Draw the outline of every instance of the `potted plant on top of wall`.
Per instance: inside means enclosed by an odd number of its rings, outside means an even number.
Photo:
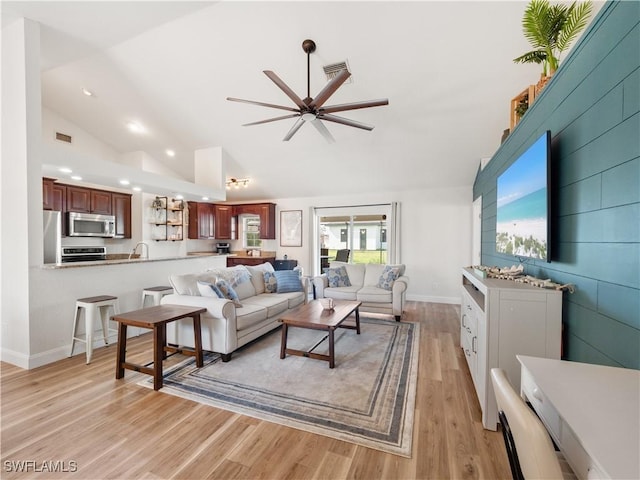
[[[555,72],[559,65],[561,53],[568,48],[578,35],[586,26],[592,11],[592,4],[590,0],[580,3],[574,2],[570,5],[557,4],[553,5],[547,0],[531,0],[524,13],[522,24],[524,35],[534,49],[514,59],[515,63],[541,63],[543,68],[539,85],[537,92]]]

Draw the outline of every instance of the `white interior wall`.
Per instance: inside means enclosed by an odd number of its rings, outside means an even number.
[[[42,192],[41,179],[35,185],[34,172],[40,171],[40,140],[41,132],[39,64],[40,44],[40,31],[37,23],[24,19],[20,19],[2,28],[2,154],[0,201],[2,216],[0,235],[0,255],[1,263],[0,284],[1,340],[2,350],[10,348],[23,358],[29,357],[30,349],[30,288],[28,271],[31,261],[42,263]],[[39,211],[34,207],[40,202]]]
[[[411,278],[406,297],[411,300],[450,303],[460,303],[460,269],[471,264],[471,226],[472,186],[466,187],[430,189],[395,192],[381,192],[358,195],[276,199],[277,210],[303,210],[303,247],[281,247],[276,243],[277,258],[282,258],[286,254],[289,259],[296,259],[307,275],[312,274],[313,254],[310,238],[312,230],[312,207],[324,207],[397,202],[401,203],[400,228],[401,261],[407,265],[406,275]],[[279,228],[279,216],[278,212],[277,232]]]

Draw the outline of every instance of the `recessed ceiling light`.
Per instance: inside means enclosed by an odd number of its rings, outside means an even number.
[[[130,181],[126,179],[123,179],[118,182],[122,185],[129,185],[130,183]]]
[[[82,93],[87,96],[91,97],[94,96],[94,93],[91,91],[85,88],[82,88]]]
[[[209,200],[209,198],[205,196],[201,198],[203,199],[201,200],[205,201]]]
[[[171,157],[174,157],[176,153],[175,152],[174,150],[168,149],[167,148],[166,153],[167,155]]]
[[[67,174],[72,172],[72,170],[70,168],[66,167],[62,167],[58,169],[61,173],[67,173]]]
[[[78,175],[74,175],[70,177],[72,178],[70,179],[78,181],[82,180],[82,177]]]
[[[138,192],[142,191],[141,187],[136,186],[132,188],[132,190]]]
[[[180,200],[184,198],[183,195],[179,194],[178,194],[174,197],[179,200]]]
[[[142,133],[145,131],[144,127],[137,123],[132,121],[131,121],[127,123],[127,125],[128,129],[132,132],[137,133]]]

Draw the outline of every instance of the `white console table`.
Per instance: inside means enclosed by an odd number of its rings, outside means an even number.
[[[462,291],[460,340],[474,385],[482,412],[482,422],[485,429],[497,430],[498,412],[490,377],[490,369],[498,367],[504,369],[511,383],[517,391],[520,387],[520,365],[516,358],[517,354],[559,359],[561,351],[562,292],[533,286],[513,281],[479,277],[472,269],[466,268],[462,270]]]
[[[531,403],[579,479],[640,479],[640,370],[627,369],[518,355],[521,366],[521,396]]]

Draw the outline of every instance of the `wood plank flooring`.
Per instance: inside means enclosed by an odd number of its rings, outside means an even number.
[[[127,371],[123,380],[115,380],[115,345],[94,350],[92,363],[86,366],[84,353],[31,371],[1,363],[1,478],[158,479],[394,479],[508,479],[510,474],[501,433],[482,429],[479,407],[463,354],[459,346],[459,306],[408,301],[405,321],[420,323],[421,330],[419,368],[412,458],[408,459],[202,405],[135,385],[143,374]],[[151,334],[129,340],[127,358],[143,364],[152,361]],[[183,360],[177,354],[167,362]]]

